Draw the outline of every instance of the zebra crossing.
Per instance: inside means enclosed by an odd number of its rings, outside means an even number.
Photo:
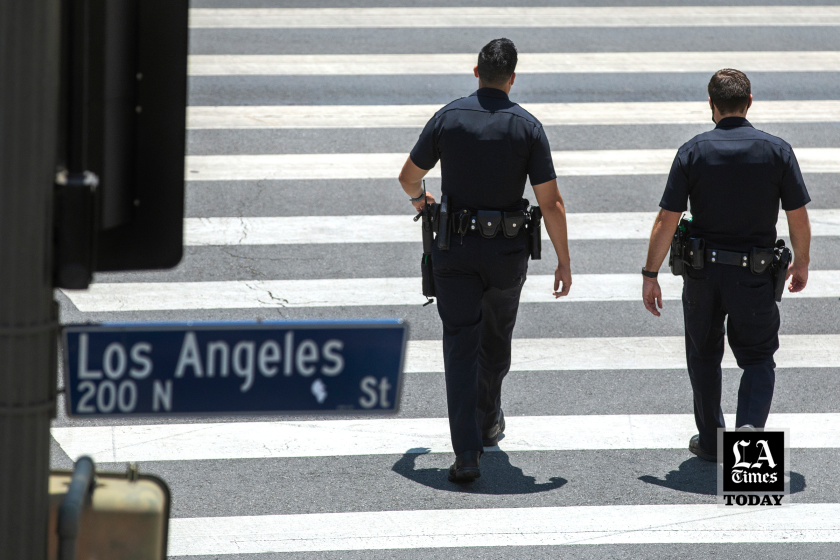
[[[102,469],[122,469],[128,461],[169,481],[173,495],[169,557],[232,560],[375,558],[689,558],[746,554],[777,558],[833,557],[840,549],[840,422],[836,376],[840,368],[840,190],[840,43],[835,39],[840,7],[815,4],[760,6],[728,0],[715,6],[630,6],[618,1],[583,7],[567,2],[460,1],[443,7],[389,0],[295,2],[196,0],[191,11],[190,101],[184,262],[172,271],[100,274],[89,291],[58,291],[62,322],[158,320],[185,321],[281,318],[401,317],[411,327],[401,411],[395,418],[167,418],[54,421],[52,462],[65,469],[80,454],[91,454]],[[783,299],[776,396],[768,425],[790,428],[792,506],[778,511],[732,511],[714,505],[716,468],[693,457],[686,448],[694,429],[682,334],[681,280],[663,271],[664,316],[657,322],[642,308],[638,270],[667,173],[678,144],[710,126],[704,88],[710,73],[724,66],[748,72],[756,99],[750,121],[792,142],[814,201],[809,206],[813,228],[811,277],[806,291]],[[522,53],[512,94],[545,125],[567,208],[574,284],[568,299],[552,298],[553,264],[547,239],[542,261],[530,261],[503,398],[508,432],[482,459],[482,478],[466,489],[445,480],[451,454],[446,416],[439,319],[419,291],[420,230],[395,178],[420,129],[439,106],[476,88],[471,72],[479,47],[498,35],[512,38]],[[728,347],[724,362],[724,411],[733,414],[739,371]],[[426,185],[437,194],[440,171],[433,170]],[[788,234],[784,213],[780,214],[779,236]]]
[[[840,67],[840,53],[832,51],[775,51],[757,52],[744,51],[740,52],[641,52],[619,53],[522,53],[516,68],[522,73],[542,74],[565,73],[642,73],[647,72],[680,73],[696,72],[713,73],[725,63],[742,68],[746,72],[836,72]],[[394,55],[387,54],[351,55],[190,55],[188,73],[192,76],[210,76],[389,75],[460,75],[463,69],[474,65],[476,55],[469,53],[452,54],[416,54]]]
[[[184,244],[193,246],[304,244],[389,243],[415,242],[420,234],[420,224],[402,215],[370,215],[364,216],[231,217],[186,218]],[[579,212],[567,216],[570,240],[648,239],[650,227],[656,212],[616,212],[586,213]],[[840,211],[816,209],[809,214],[812,225],[812,236],[825,237],[840,235]],[[777,225],[777,233],[784,238],[788,236],[787,218],[782,212]],[[621,231],[614,230],[611,225],[621,223]]]
[[[407,154],[397,153],[348,153],[344,154],[308,154],[187,156],[186,177],[187,181],[286,180],[388,179],[392,174],[392,169],[401,165]],[[551,152],[558,176],[666,175],[674,156],[673,150],[659,149],[655,150],[598,150]],[[803,171],[807,173],[840,173],[840,149],[824,148],[805,148],[797,151],[797,158]],[[436,167],[429,172],[428,178],[440,178],[440,170]]]
[[[335,106],[196,106],[188,108],[187,127],[194,130],[219,129],[239,129],[376,128],[424,127],[428,117],[440,108],[436,105],[344,105]],[[540,121],[544,126],[577,125],[678,124],[708,123],[708,104],[700,102],[634,102],[630,103],[526,103],[520,104],[530,112],[541,116]],[[840,102],[833,100],[813,101],[760,101],[750,108],[751,123],[837,122],[840,117]]]
[[[344,455],[395,455],[411,450],[415,453],[451,453],[448,420],[444,418],[435,419],[339,420],[292,422],[163,425],[84,428],[56,428],[55,437],[65,450],[91,454],[95,460],[109,462],[149,460],[164,461],[282,457],[310,457]],[[678,415],[627,415],[514,417],[505,418],[512,436],[506,437],[502,448],[508,451],[546,451],[600,449],[684,449],[686,440],[697,431],[692,414]],[[840,448],[840,414],[777,414],[775,420],[800,433],[792,444],[796,448]],[[734,415],[729,415],[726,421],[734,423]],[[810,430],[811,425],[818,425],[820,429]]]
[[[282,8],[232,9],[192,9],[190,16],[190,28],[278,28],[359,28],[512,27],[566,28],[571,27],[662,27],[774,26],[828,26],[840,24],[840,9],[834,6],[763,6],[761,10],[731,6],[726,13],[712,13],[703,7],[693,6],[670,6],[648,7],[643,6],[559,7],[516,7],[495,8],[455,7],[411,8],[376,7],[296,9]]]
[[[837,504],[810,504],[794,506],[773,517],[754,512],[739,515],[735,512],[721,513],[720,507],[696,505],[584,507],[495,509],[377,512],[350,515],[338,513],[309,516],[276,516],[174,520],[175,538],[169,548],[177,553],[220,554],[250,554],[273,551],[304,552],[330,550],[381,550],[453,547],[495,547],[664,543],[698,542],[703,543],[805,543],[830,541],[833,525],[827,520],[840,514]],[[465,514],[474,523],[462,530],[454,531],[448,528],[459,523]],[[802,519],[817,519],[817,528]]]

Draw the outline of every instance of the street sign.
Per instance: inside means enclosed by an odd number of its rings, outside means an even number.
[[[72,325],[63,328],[65,388],[68,415],[78,417],[105,416],[265,414],[280,413],[395,413],[398,409],[408,328],[401,320],[373,321],[277,322],[197,324],[128,324]]]

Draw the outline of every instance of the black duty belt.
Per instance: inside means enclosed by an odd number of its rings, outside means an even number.
[[[706,262],[736,266],[746,268],[750,266],[750,252],[737,252],[714,249],[705,249],[705,258]]]

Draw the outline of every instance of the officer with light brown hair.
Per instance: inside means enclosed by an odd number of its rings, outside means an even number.
[[[688,369],[694,396],[694,412],[699,434],[690,439],[689,450],[704,460],[716,461],[717,429],[725,426],[721,404],[721,368],[725,333],[739,367],[744,369],[738,394],[736,428],[765,427],[774,391],[774,353],[779,347],[780,318],[773,284],[793,278],[788,288],[793,293],[804,289],[808,278],[810,226],[805,206],[810,200],[792,147],[783,140],[753,128],[745,116],[752,103],[751,83],[745,74],[732,68],[715,72],[708,85],[709,102],[716,128],[695,137],[678,149],[653,228],[643,275],[643,298],[646,308],[658,318],[663,305],[657,273],[672,243],[682,214],[690,207],[692,218],[687,226],[685,251],[676,264],[684,269],[683,305]],[[789,268],[773,275],[777,241],[776,227],[780,203],[787,216],[794,259]]]

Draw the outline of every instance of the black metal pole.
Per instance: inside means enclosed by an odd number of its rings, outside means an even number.
[[[50,422],[54,409],[56,329],[52,293],[52,204],[57,145],[60,50],[60,6],[58,0],[3,0],[0,4],[0,176],[0,558],[45,560],[47,553],[48,493]]]

